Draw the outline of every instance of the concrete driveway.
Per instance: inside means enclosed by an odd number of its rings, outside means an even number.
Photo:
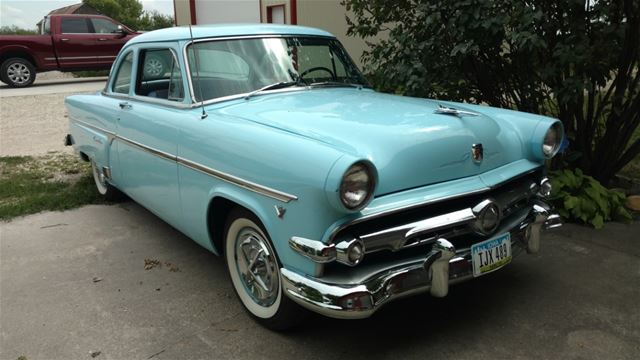
[[[522,256],[502,270],[453,288],[448,298],[436,299],[423,295],[391,304],[372,318],[359,321],[342,321],[317,317],[310,317],[300,329],[284,334],[271,332],[260,327],[245,315],[227,278],[223,261],[206,251],[136,204],[128,202],[112,206],[90,206],[71,211],[43,213],[0,224],[0,359],[92,359],[90,352],[99,353],[95,359],[257,359],[262,358],[295,359],[453,359],[636,359],[640,349],[640,224],[608,224],[604,230],[595,231],[585,227],[570,225],[544,237],[541,255]],[[163,265],[145,270],[145,259],[158,261]]]

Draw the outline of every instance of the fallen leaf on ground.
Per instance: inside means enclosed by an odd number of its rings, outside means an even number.
[[[157,267],[161,267],[162,265],[163,264],[159,261],[155,259],[145,259],[145,264],[144,266],[145,270],[149,270],[154,268]]]

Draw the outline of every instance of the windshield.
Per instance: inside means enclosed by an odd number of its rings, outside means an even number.
[[[365,80],[340,43],[336,39],[313,37],[280,37],[276,38],[244,39],[200,42],[187,48],[190,72],[196,101],[215,99],[233,95],[246,94],[273,84],[284,83],[295,85],[322,85],[322,83],[333,86],[367,85]]]

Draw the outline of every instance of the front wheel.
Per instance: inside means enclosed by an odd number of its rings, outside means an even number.
[[[225,242],[225,258],[234,289],[243,306],[255,320],[266,327],[275,330],[284,330],[295,326],[304,316],[304,310],[285,296],[283,296],[280,268],[277,257],[266,232],[257,218],[251,213],[241,208],[236,208],[231,213],[227,222]]]
[[[0,65],[0,80],[1,80],[11,87],[26,87],[31,85],[35,81],[36,75],[36,70],[33,64],[29,61],[22,58],[9,58]]]
[[[122,193],[116,188],[112,185],[107,182],[106,177],[102,169],[96,164],[94,160],[91,160],[92,172],[97,191],[108,201],[114,201],[122,199]]]

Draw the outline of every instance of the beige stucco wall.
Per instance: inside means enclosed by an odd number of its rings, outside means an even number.
[[[297,0],[297,15],[298,25],[304,25],[323,29],[330,32],[336,36],[345,47],[358,66],[361,68],[360,58],[366,47],[365,41],[359,38],[349,37],[346,35],[347,31],[347,24],[345,18],[346,11],[345,7],[340,4],[340,0]]]
[[[189,0],[174,0],[176,25],[180,26],[181,25],[189,25],[191,17],[190,11]]]
[[[237,23],[260,23],[260,18],[259,8],[260,10],[259,0],[195,0],[196,14],[196,19],[198,24]]]
[[[307,26],[320,28],[328,31],[335,35],[343,44],[359,67],[361,67],[360,57],[367,46],[363,39],[346,36],[347,24],[345,19],[346,9],[340,4],[340,0],[297,0],[297,24]],[[223,19],[227,22],[233,22],[250,13],[252,8],[256,7],[257,15],[252,15],[258,22],[261,16],[262,22],[267,22],[267,7],[275,5],[285,5],[285,20],[287,24],[291,24],[291,0],[196,0],[196,8],[199,2],[211,2],[218,5],[216,9],[216,16],[212,16],[211,11],[205,5],[201,5],[197,15],[198,22],[219,22]],[[185,25],[190,23],[189,0],[174,0],[176,11],[177,25]],[[242,18],[243,22],[248,22],[246,19]]]

